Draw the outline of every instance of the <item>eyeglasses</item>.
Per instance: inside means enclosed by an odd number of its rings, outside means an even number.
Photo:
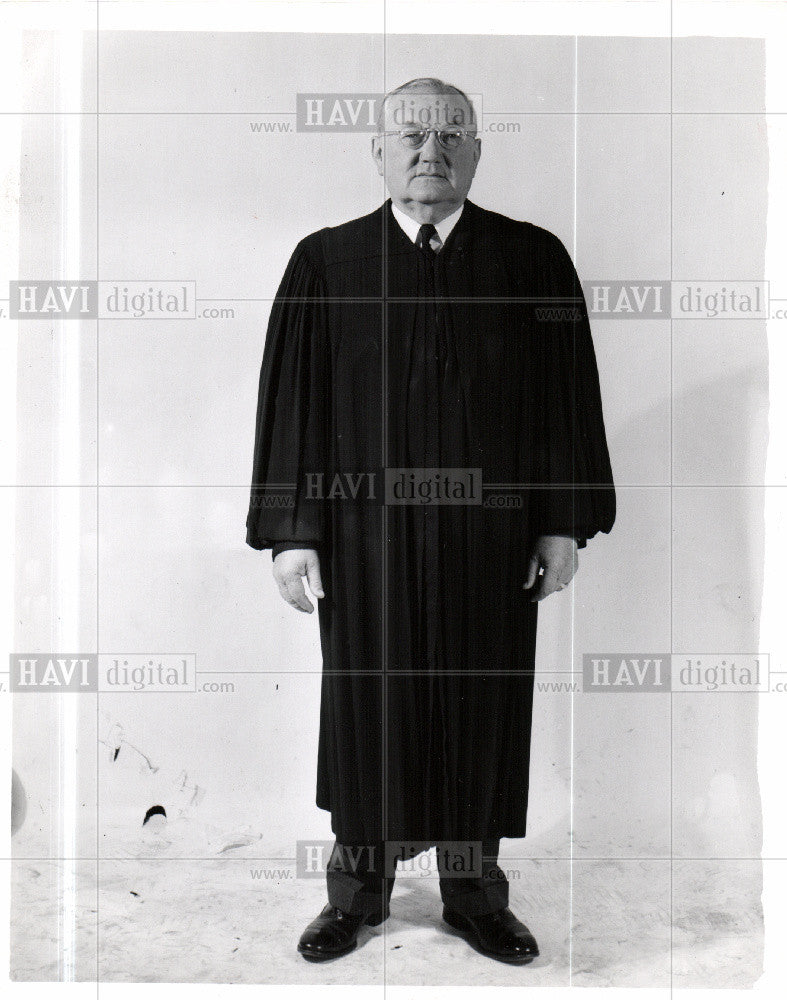
[[[383,135],[396,135],[403,146],[410,149],[417,149],[423,146],[431,133],[435,134],[440,145],[447,149],[456,149],[463,145],[468,138],[475,138],[474,134],[459,126],[453,126],[447,128],[439,129],[417,128],[406,128],[396,131],[386,131],[378,134]]]

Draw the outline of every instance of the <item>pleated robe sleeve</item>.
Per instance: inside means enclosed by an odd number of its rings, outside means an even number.
[[[325,500],[309,495],[307,476],[326,472],[329,416],[330,354],[327,343],[325,287],[313,236],[301,241],[291,257],[272,306],[262,360],[259,383],[250,503],[247,519],[247,544],[256,549],[274,548],[274,552],[299,544],[305,548],[319,548],[328,545]]]
[[[564,534],[576,537],[582,543],[599,532],[610,532],[615,519],[616,499],[605,430],[597,364],[582,288],[571,258],[560,240],[550,233],[543,251],[544,311],[538,314],[532,373],[534,377],[533,454],[533,491],[532,511],[534,534]]]

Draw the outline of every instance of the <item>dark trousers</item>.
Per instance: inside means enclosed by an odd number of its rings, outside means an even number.
[[[381,842],[371,845],[342,845],[336,842],[326,872],[329,904],[351,914],[367,913],[384,920],[389,914],[389,906],[395,875],[393,868],[385,869],[385,844]],[[478,916],[495,912],[508,906],[508,880],[497,864],[499,840],[482,840],[480,874],[473,877],[458,877],[454,873],[444,874],[440,864],[440,850],[438,846],[438,870],[440,877],[440,892],[444,906],[454,912],[469,916]],[[424,845],[422,850],[426,850],[431,845]]]

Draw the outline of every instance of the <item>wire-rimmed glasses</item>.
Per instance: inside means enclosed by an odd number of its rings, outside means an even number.
[[[394,131],[385,131],[378,133],[382,136],[393,135],[398,137],[401,144],[407,149],[419,149],[427,142],[429,134],[434,133],[439,143],[443,148],[453,150],[458,148],[464,144],[468,138],[475,138],[475,134],[460,126],[447,126],[439,129],[433,128],[422,128],[411,126]]]

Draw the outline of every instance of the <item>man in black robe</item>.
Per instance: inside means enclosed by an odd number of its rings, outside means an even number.
[[[486,955],[523,964],[539,953],[534,938],[508,907],[508,885],[497,863],[500,837],[525,837],[538,601],[569,584],[577,568],[577,548],[614,523],[615,503],[594,351],[578,278],[564,245],[548,231],[480,208],[466,199],[481,152],[472,104],[462,91],[437,79],[414,80],[387,95],[371,152],[391,198],[368,216],[311,234],[298,243],[272,308],[261,370],[247,542],[256,549],[272,548],[274,575],[284,600],[303,612],[313,611],[302,577],[318,601],[323,668],[316,802],[330,813],[336,844],[327,872],[328,904],[302,935],[298,950],[311,961],[335,957],[355,948],[360,927],[386,919],[393,880],[392,860],[436,846],[444,919]]]

